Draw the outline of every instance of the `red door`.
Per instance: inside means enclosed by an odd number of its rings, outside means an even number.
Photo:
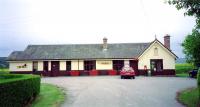
[[[51,61],[51,76],[58,76],[59,74],[59,61]]]

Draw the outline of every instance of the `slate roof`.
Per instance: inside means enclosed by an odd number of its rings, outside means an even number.
[[[135,58],[139,57],[139,55],[143,53],[143,51],[149,47],[151,43],[118,43],[114,44],[108,44],[108,48],[105,52],[105,50],[103,50],[103,45],[101,44],[77,44],[57,45],[30,45],[23,51],[15,51],[10,54],[7,60],[9,61],[30,60],[45,60],[67,59],[106,59],[115,58],[113,59],[120,58]]]

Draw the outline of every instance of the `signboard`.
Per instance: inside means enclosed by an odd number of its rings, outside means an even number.
[[[27,68],[27,64],[25,64],[23,65],[17,66],[17,68]]]
[[[98,61],[99,64],[106,65],[111,64],[111,61]]]

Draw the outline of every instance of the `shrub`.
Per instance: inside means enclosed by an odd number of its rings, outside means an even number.
[[[40,77],[35,75],[15,74],[4,74],[0,75],[0,105],[3,105],[5,107],[22,107],[26,105],[38,95],[40,91]]]
[[[191,70],[195,67],[191,64],[185,63],[183,64],[177,64],[175,65],[176,73],[176,74],[187,73],[189,73],[187,72]]]
[[[197,84],[199,91],[199,100],[200,98],[200,68],[198,69],[197,80]]]
[[[199,88],[200,86],[200,69],[198,70],[197,79],[197,84]]]

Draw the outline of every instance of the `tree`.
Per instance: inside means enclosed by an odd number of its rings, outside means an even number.
[[[178,10],[183,9],[187,10],[186,11],[184,14],[184,15],[193,16],[196,18],[196,28],[199,29],[200,29],[200,0],[170,0],[167,2],[171,5],[175,5],[175,6]]]
[[[183,49],[184,47],[183,52],[185,53],[187,60],[187,61],[192,62],[194,62],[195,65],[199,67],[200,67],[200,0],[170,0],[167,2],[171,5],[175,5],[175,6],[178,10],[183,9],[185,9],[185,11],[184,15],[193,16],[196,18],[196,25],[194,29],[192,30],[192,34],[187,35],[183,43],[182,42]]]
[[[197,29],[193,29],[192,34],[187,35],[183,43],[182,44],[182,45],[184,48],[183,52],[185,53],[187,60],[187,61],[192,62],[194,62],[195,65],[198,66],[200,65],[200,33]]]

